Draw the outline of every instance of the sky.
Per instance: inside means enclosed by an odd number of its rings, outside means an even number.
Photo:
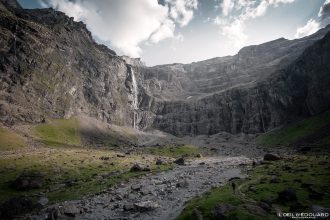
[[[311,34],[330,23],[330,0],[18,0],[24,8],[39,8],[50,7],[63,12],[77,21],[84,21],[96,41],[105,45],[114,50],[120,55],[127,55],[133,57],[139,57],[149,66],[171,63],[189,63],[206,59],[236,54],[242,47],[262,43],[283,37],[289,39],[300,38]]]

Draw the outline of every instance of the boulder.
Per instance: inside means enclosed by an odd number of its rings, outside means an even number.
[[[133,165],[130,170],[132,172],[138,172],[143,171],[144,168],[139,164],[137,164],[137,163]]]
[[[71,204],[65,204],[63,207],[63,213],[68,216],[74,217],[78,214],[80,213],[80,209],[74,204],[70,203]]]
[[[141,189],[141,185],[137,184],[133,185],[132,184],[131,189],[134,191],[139,191]]]
[[[134,206],[135,210],[142,212],[149,211],[153,210],[160,207],[157,203],[150,201],[146,201],[142,202],[134,203]]]
[[[39,198],[39,200],[37,202],[37,206],[42,207],[46,206],[47,205],[49,201],[47,197],[43,197]]]
[[[173,162],[179,165],[185,165],[185,159],[182,157],[181,157],[177,159]]]
[[[131,211],[135,209],[134,204],[130,203],[127,203],[129,204],[125,204],[123,207],[123,210],[126,211]]]
[[[280,156],[274,154],[268,153],[269,154],[265,154],[264,157],[264,161],[274,161],[282,159],[279,157]]]
[[[164,164],[164,161],[161,159],[159,157],[156,161],[156,165],[160,165]]]
[[[189,185],[188,181],[186,180],[179,182],[176,184],[176,187],[181,188],[187,188]]]

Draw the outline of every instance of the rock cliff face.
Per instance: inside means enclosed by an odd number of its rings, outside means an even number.
[[[63,13],[48,9],[23,10],[13,1],[2,1],[0,3],[0,73],[0,118],[2,122],[9,124],[20,122],[38,122],[48,117],[56,118],[67,117],[78,114],[85,114],[101,120],[122,125],[133,125],[133,104],[134,99],[131,70],[131,66],[127,63],[139,63],[129,58],[124,59],[116,55],[115,52],[102,45],[96,44],[93,40],[91,34],[83,23],[74,21]]]
[[[102,45],[96,44],[93,40],[91,34],[83,23],[74,21],[62,13],[49,9],[24,10],[14,1],[0,0],[0,121],[7,124],[20,123],[33,123],[42,121],[46,118],[59,118],[82,114],[110,123],[135,127],[140,129],[154,127],[179,136],[216,133],[223,131],[234,133],[244,132],[249,133],[264,132],[291,121],[321,112],[330,108],[330,64],[329,60],[330,42],[329,27],[323,29],[311,36],[295,40],[280,39],[260,45],[245,47],[237,55],[212,59],[190,64],[175,64],[147,67],[139,60],[123,56],[117,56],[115,52]]]
[[[150,109],[153,113],[152,126],[176,135],[214,134],[223,131],[234,133],[251,133],[264,132],[283,124],[329,109],[330,105],[329,87],[330,79],[330,64],[329,59],[330,43],[329,26],[315,34],[305,38],[293,40],[280,39],[260,45],[243,48],[237,55],[233,56],[213,59],[185,65],[179,64],[165,65],[142,69],[141,74],[143,86],[149,95],[146,100],[141,102],[141,108]]]

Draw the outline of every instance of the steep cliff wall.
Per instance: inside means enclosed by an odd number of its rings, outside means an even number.
[[[0,121],[7,124],[22,123],[34,123],[42,121],[46,118],[60,118],[83,114],[113,124],[130,126],[140,129],[152,127],[180,136],[217,133],[223,131],[234,133],[249,133],[264,132],[294,120],[322,112],[330,108],[330,91],[329,26],[308,37],[294,40],[280,39],[262,44],[243,48],[237,55],[217,58],[189,64],[174,64],[146,67],[141,60],[122,56],[117,56],[115,52],[93,41],[91,34],[83,23],[74,21],[62,13],[49,9],[24,10],[14,1],[0,0]]]
[[[286,56],[279,61],[271,69],[269,63],[256,59],[255,64],[251,63],[253,71],[248,66],[242,65],[237,67],[242,69],[246,68],[246,73],[254,73],[254,76],[245,77],[243,81],[230,85],[234,80],[239,80],[234,78],[227,81],[228,84],[223,84],[218,92],[214,92],[213,87],[211,93],[194,96],[192,93],[187,92],[189,98],[173,101],[169,101],[165,99],[159,100],[157,105],[154,105],[155,117],[153,121],[153,126],[173,134],[181,136],[185,135],[208,134],[213,134],[221,131],[225,131],[233,133],[251,133],[264,132],[289,122],[295,120],[322,112],[330,108],[330,64],[329,60],[330,52],[330,33],[323,37],[328,28],[313,36],[313,40],[305,44],[310,47],[300,47],[289,57]],[[261,68],[269,72],[255,71],[256,66],[261,63]],[[203,81],[205,86],[204,90],[209,87],[205,84],[206,79]],[[249,53],[246,58],[251,60]],[[314,41],[315,37],[321,40]],[[199,68],[204,65],[201,62]],[[233,73],[227,77],[233,77]],[[201,74],[208,75],[201,71]],[[241,51],[237,56],[241,56]],[[268,61],[274,63],[272,59]],[[289,50],[293,51],[288,45]],[[220,71],[218,75],[223,74]],[[276,54],[275,50],[272,55]],[[199,89],[196,85],[195,88]]]
[[[23,10],[8,4],[4,0],[0,5],[0,32],[1,38],[0,45],[0,120],[5,123],[28,122],[38,122],[48,117],[55,118],[68,117],[78,114],[85,114],[96,118],[100,120],[121,125],[133,125],[133,109],[132,105],[134,98],[131,71],[129,71],[131,67],[122,57],[117,56],[115,52],[102,45],[96,44],[93,40],[91,34],[83,23],[74,21],[62,13],[49,9]]]

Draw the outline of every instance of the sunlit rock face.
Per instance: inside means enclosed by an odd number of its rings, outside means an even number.
[[[256,46],[244,47],[237,55],[217,58],[189,64],[174,64],[146,67],[141,60],[118,55],[113,51],[102,45],[96,44],[83,23],[74,21],[62,13],[49,9],[24,10],[14,1],[0,0],[0,27],[1,31],[0,52],[0,121],[7,124],[40,122],[45,118],[62,118],[83,114],[113,124],[129,126],[139,129],[156,128],[179,136],[217,133],[223,131],[234,133],[252,133],[263,132],[297,119],[322,112],[330,107],[329,34],[330,26],[311,36],[295,40],[280,39]]]

